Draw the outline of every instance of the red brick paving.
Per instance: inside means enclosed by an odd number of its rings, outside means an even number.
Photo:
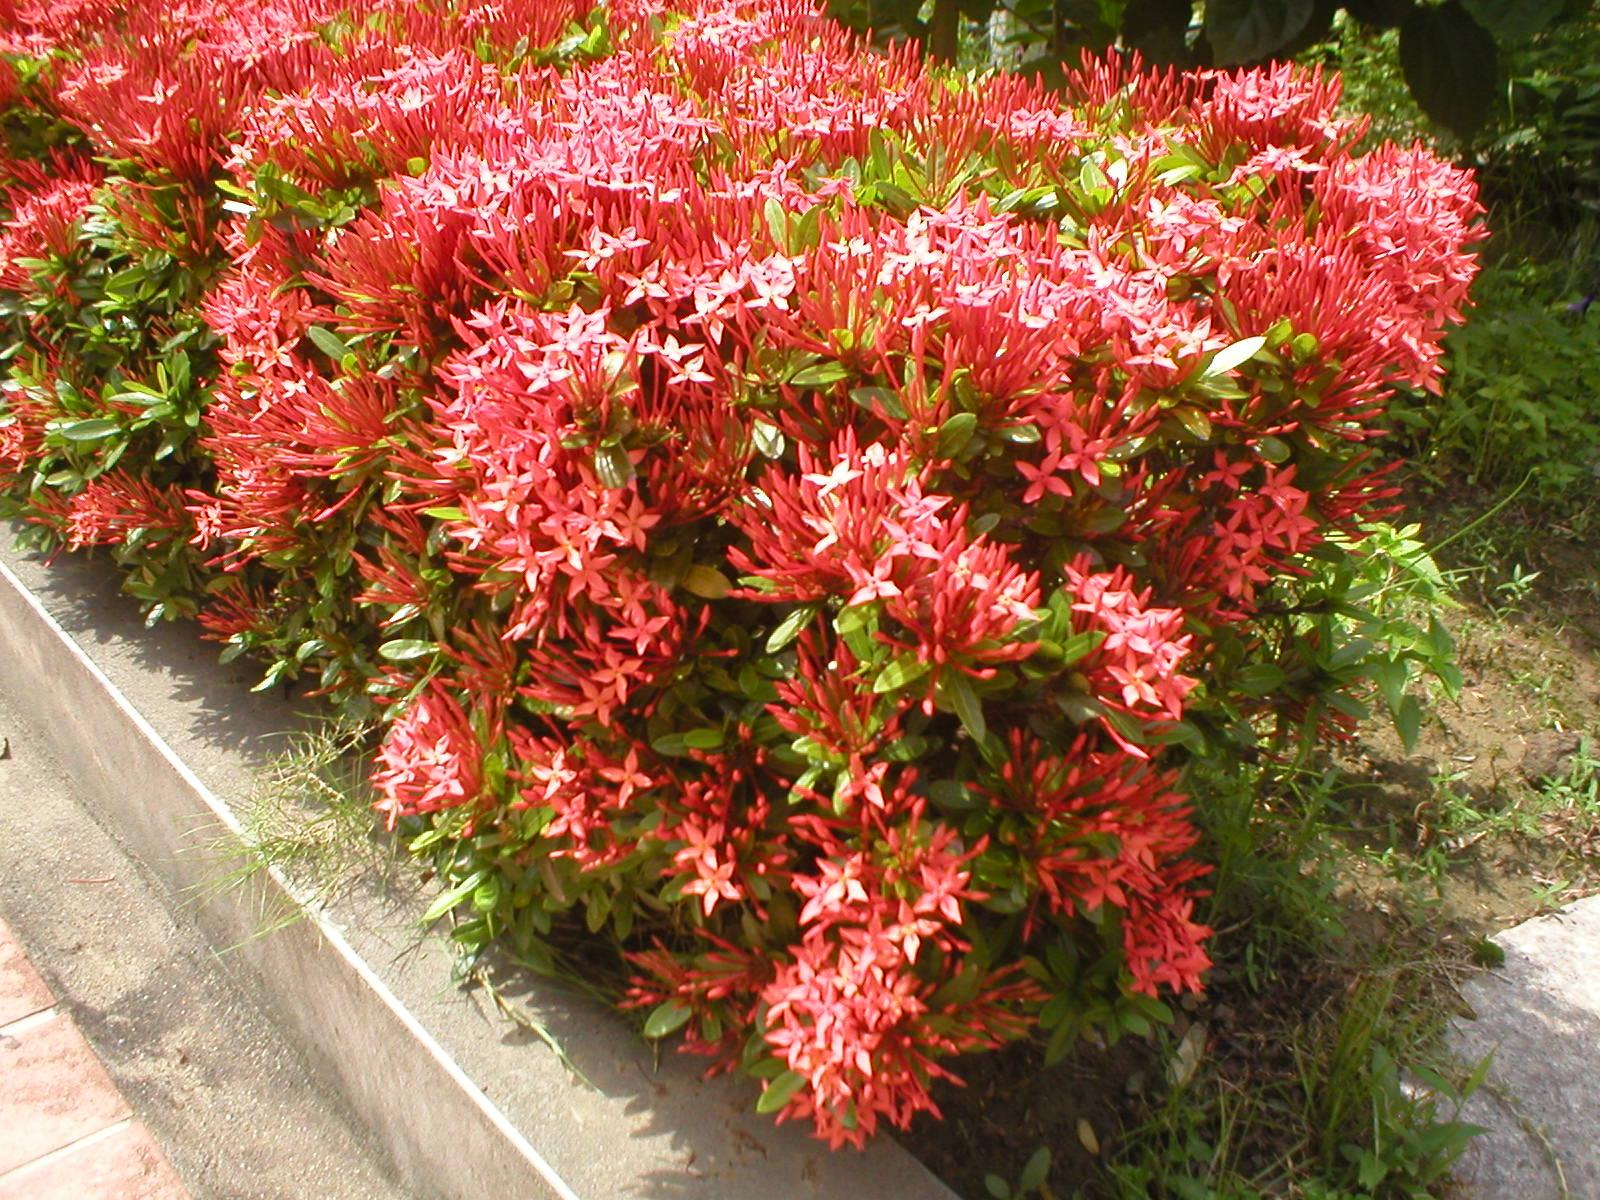
[[[188,1200],[188,1194],[148,1131],[138,1123],[93,1051],[28,962],[23,950],[4,922],[0,920],[0,1130],[0,1200]]]
[[[188,1193],[147,1130],[132,1121],[117,1125],[0,1177],[0,1200],[189,1200]]]
[[[4,1026],[52,1006],[54,1002],[51,993],[29,963],[20,945],[12,936],[2,920],[0,922],[0,1026]]]

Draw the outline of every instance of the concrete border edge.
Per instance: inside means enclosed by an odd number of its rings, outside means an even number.
[[[475,1200],[491,1195],[547,1196],[562,1200],[581,1200],[578,1195],[328,921],[272,866],[261,884],[308,917],[266,939],[252,939],[254,897],[236,893],[213,898],[197,915],[215,945],[235,945],[261,982],[277,1014],[336,1076],[341,1090],[370,1121],[373,1103],[385,1105],[376,1131],[407,1178],[437,1195]],[[244,831],[230,808],[201,781],[6,563],[0,561],[0,660],[8,664],[0,681],[56,731],[57,750],[79,783],[91,789],[98,806],[175,894],[195,885],[171,854],[150,854],[149,838],[138,836],[148,814],[127,811],[157,793],[179,822],[213,821],[242,842]],[[348,998],[338,1022],[302,1000],[309,969],[323,993]],[[379,1088],[371,1085],[374,1046],[386,1047],[385,1072],[394,1071],[397,1051],[404,1054],[404,1086],[390,1073]],[[451,1155],[432,1155],[443,1124],[453,1125]],[[98,744],[85,756],[80,738],[68,734],[92,723]],[[28,676],[53,685],[24,689]],[[136,779],[160,786],[126,786]]]

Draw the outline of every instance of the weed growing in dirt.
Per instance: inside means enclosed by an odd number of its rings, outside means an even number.
[[[1218,869],[1211,913],[1226,951],[1207,1007],[1192,1015],[1203,1036],[1166,1034],[1170,1088],[1125,1135],[1108,1166],[1113,1196],[1189,1200],[1429,1195],[1478,1130],[1456,1119],[1461,1100],[1482,1082],[1445,1064],[1436,1051],[1453,975],[1466,965],[1462,947],[1442,939],[1418,913],[1373,907],[1345,887],[1352,855],[1335,835],[1345,813],[1339,772],[1263,768],[1242,779],[1219,774],[1196,780]],[[1197,1062],[1185,1063],[1184,1041],[1206,1047]]]

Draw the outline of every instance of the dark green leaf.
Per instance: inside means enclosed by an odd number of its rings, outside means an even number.
[[[1299,34],[1311,18],[1315,6],[1313,0],[1210,0],[1206,5],[1204,27],[1216,65],[1227,66],[1253,62],[1267,57],[1286,45]]]
[[[1407,694],[1403,698],[1399,707],[1393,714],[1395,727],[1408,753],[1413,749],[1419,736],[1423,713],[1420,703],[1414,695]]]
[[[1154,62],[1179,64],[1188,62],[1192,56],[1187,43],[1187,33],[1194,14],[1193,0],[1129,0],[1123,11],[1121,31],[1124,44]]]
[[[623,488],[635,478],[635,468],[626,450],[620,446],[603,446],[596,449],[594,456],[594,466],[597,477],[602,485],[608,488]]]
[[[981,701],[967,676],[956,670],[949,670],[941,678],[939,686],[949,698],[952,705],[963,726],[975,741],[982,742],[986,736],[987,729]]]
[[[875,414],[882,414],[897,420],[906,420],[908,414],[898,394],[891,389],[873,386],[853,389],[850,393],[850,399],[860,407]]]
[[[1406,662],[1397,660],[1385,659],[1368,664],[1366,670],[1369,676],[1376,682],[1383,697],[1390,710],[1397,713],[1403,702],[1409,672]]]
[[[796,638],[812,620],[817,610],[813,606],[805,605],[795,609],[777,626],[769,636],[766,643],[766,650],[770,653],[774,653],[786,646]]]
[[[311,326],[307,331],[307,337],[326,355],[335,363],[341,362],[351,351],[348,345],[336,334],[325,327]]]
[[[1046,1147],[1040,1147],[1029,1159],[1018,1180],[1018,1191],[1025,1192],[1039,1189],[1046,1181],[1051,1163],[1051,1151]]]
[[[669,1035],[684,1026],[692,1015],[692,1011],[688,1006],[677,1000],[668,1000],[655,1008],[647,1019],[643,1031],[645,1038],[658,1039]]]
[[[1464,6],[1479,25],[1500,38],[1510,40],[1523,40],[1549,27],[1561,14],[1566,5],[1566,0],[1463,0]]]
[[[1189,405],[1180,405],[1171,409],[1171,414],[1183,428],[1187,432],[1198,442],[1207,442],[1212,438],[1213,428],[1209,415],[1205,410]]]
[[[940,456],[949,459],[956,459],[970,441],[976,429],[978,421],[976,414],[968,412],[955,414],[946,420],[940,428],[937,441],[937,449]]]
[[[731,582],[720,572],[710,566],[695,564],[686,571],[680,582],[682,587],[692,594],[707,599],[720,599],[727,596],[732,587]]]
[[[1392,28],[1400,26],[1413,7],[1413,0],[1344,0],[1343,7],[1357,21],[1375,28]]]
[[[929,672],[932,666],[931,662],[920,660],[913,654],[902,654],[891,661],[878,676],[874,683],[873,690],[876,694],[898,691]]]
[[[826,361],[803,368],[790,377],[789,382],[796,387],[822,388],[849,378],[852,372],[843,364],[835,361]]]
[[[120,427],[117,422],[102,418],[88,418],[60,427],[55,431],[61,438],[77,443],[88,443],[100,441],[119,431]]]
[[[479,869],[439,895],[422,915],[421,922],[425,925],[430,924],[452,910],[485,881],[489,874],[488,869]]]
[[[1264,435],[1255,440],[1255,448],[1260,457],[1269,463],[1280,464],[1288,460],[1292,453],[1291,447],[1284,441],[1274,436]]]
[[[1497,89],[1498,51],[1492,35],[1479,25],[1459,0],[1450,0],[1441,6],[1418,6],[1407,16],[1400,30],[1400,57],[1406,81],[1415,99],[1428,116],[1462,139],[1471,139],[1483,126],[1492,108]]]
[[[758,1113],[769,1114],[782,1109],[799,1091],[806,1083],[806,1077],[792,1070],[786,1070],[772,1081],[761,1095],[756,1106]]]
[[[1248,696],[1265,696],[1282,686],[1286,678],[1284,671],[1274,663],[1259,663],[1240,669],[1235,678],[1235,683],[1239,691]]]
[[[382,643],[378,650],[379,656],[387,660],[399,662],[410,661],[430,656],[437,650],[437,645],[433,641],[424,639],[394,639]]]
[[[1006,440],[1016,444],[1034,444],[1039,442],[1042,436],[1038,427],[1031,423],[1023,423],[1005,427],[1000,431],[1002,437]]]
[[[940,807],[955,810],[962,810],[976,808],[980,802],[980,797],[959,780],[942,779],[934,782],[929,789],[930,796]]]
[[[678,733],[670,733],[656,738],[651,743],[652,747],[657,753],[670,757],[684,756],[688,748],[685,736]]]

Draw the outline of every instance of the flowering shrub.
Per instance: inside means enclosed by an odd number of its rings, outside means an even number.
[[[109,0],[38,0],[4,9],[3,312],[11,332],[0,431],[0,489],[41,545],[107,546],[154,617],[197,615],[208,635],[269,664],[263,686],[302,675],[352,710],[375,702],[385,728],[374,777],[381,813],[437,862],[469,947],[498,937],[535,967],[562,962],[575,925],[623,945],[647,1031],[765,1080],[761,1106],[846,1144],[928,1109],[941,1060],[1046,1028],[1058,1052],[1088,1027],[1137,1032],[1166,1013],[1159,994],[1200,988],[1207,960],[1182,756],[1339,728],[1344,649],[1319,636],[1309,582],[1349,556],[1386,485],[1365,451],[1392,385],[1437,386],[1440,342],[1470,283],[1476,206],[1468,178],[1416,148],[1356,153],[1360,125],[1334,116],[1337,81],[1290,69],[1181,76],[1090,60],[1061,98],[1022,78],[932,73],[909,53],[870,54],[799,0],[618,0],[602,9],[548,0],[200,0],[155,8]]]

